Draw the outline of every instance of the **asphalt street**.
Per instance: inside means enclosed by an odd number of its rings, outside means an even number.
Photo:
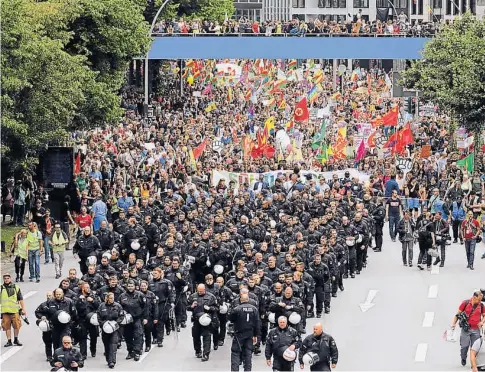
[[[369,265],[359,277],[345,281],[345,292],[339,292],[338,298],[332,298],[331,314],[322,316],[325,331],[333,335],[337,343],[340,355],[337,370],[346,371],[418,371],[469,371],[470,366],[460,367],[459,344],[443,341],[443,334],[450,324],[461,301],[470,298],[474,290],[485,286],[485,260],[479,259],[485,248],[482,242],[476,251],[475,271],[467,270],[464,247],[458,243],[448,247],[445,268],[434,267],[431,272],[418,270],[416,264],[419,248],[414,247],[414,266],[410,268],[402,266],[400,242],[390,242],[390,237],[386,237],[382,253],[369,252]],[[211,353],[209,361],[204,363],[194,355],[189,321],[188,328],[182,330],[176,338],[174,334],[167,336],[163,348],[154,347],[150,353],[143,354],[140,362],[126,361],[126,350],[124,346],[118,353],[118,361],[115,370],[122,371],[136,370],[193,371],[197,370],[226,371],[230,370],[230,355],[231,339],[226,337],[226,344],[217,351]],[[41,269],[41,280],[39,284],[27,282],[21,284],[31,325],[23,325],[20,335],[23,347],[2,348],[6,337],[2,331],[0,367],[2,371],[45,371],[50,369],[45,357],[40,331],[35,325],[34,309],[45,299],[46,291],[55,289],[60,282],[55,277],[53,264],[44,265],[42,260]],[[98,357],[85,360],[85,371],[108,370],[104,359],[102,342],[98,340]],[[268,371],[263,354],[253,358],[253,370]],[[69,250],[65,264],[64,274],[72,267],[79,267]],[[314,318],[307,321],[307,334],[318,320]]]

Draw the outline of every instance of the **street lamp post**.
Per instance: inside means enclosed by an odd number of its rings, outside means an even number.
[[[148,65],[149,63],[148,52],[145,59],[144,77],[145,105],[148,106],[149,100],[148,82],[149,78],[148,71]],[[152,34],[155,26],[155,24],[161,12],[170,0],[165,0],[158,10],[153,20],[150,29],[149,34],[150,38]],[[145,115],[146,117],[146,112]]]

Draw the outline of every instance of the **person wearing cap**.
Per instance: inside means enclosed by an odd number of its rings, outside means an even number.
[[[25,305],[21,291],[18,285],[17,285],[12,282],[10,273],[6,273],[2,276],[4,281],[0,289],[0,307],[2,322],[2,328],[5,332],[7,337],[7,342],[3,347],[9,347],[14,345],[19,346],[23,346],[18,339],[19,332],[22,324],[19,312],[23,315],[26,315]],[[11,339],[11,329],[14,328],[14,340],[13,345]]]
[[[61,226],[59,222],[56,221],[54,231],[51,238],[49,240],[49,244],[52,248],[53,256],[52,258],[55,264],[56,279],[60,278],[62,274],[62,271],[64,259],[64,253],[69,242],[69,238],[65,232],[61,230]]]
[[[485,325],[485,305],[481,302],[483,299],[483,291],[477,290],[472,295],[471,299],[463,301],[460,305],[458,310],[453,319],[451,329],[455,329],[458,320],[461,313],[465,313],[467,317],[467,322],[469,326],[468,330],[463,329],[462,323],[460,322],[461,331],[460,336],[460,347],[461,365],[465,367],[468,351],[468,350],[480,337],[480,329]]]
[[[45,318],[48,313],[48,302],[54,298],[53,292],[49,290],[46,294],[46,301],[40,304],[35,311],[35,315],[37,319],[36,323],[38,326],[44,316]],[[45,349],[46,361],[51,362],[52,360],[53,353],[52,330],[48,329],[47,331],[42,331],[42,339],[44,343]]]

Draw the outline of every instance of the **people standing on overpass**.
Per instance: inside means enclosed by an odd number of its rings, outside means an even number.
[[[20,329],[22,325],[21,321],[20,314],[24,315],[26,314],[25,305],[21,291],[18,285],[17,285],[12,282],[10,273],[5,273],[3,276],[3,283],[0,287],[0,308],[2,320],[2,328],[5,332],[7,337],[7,342],[3,347],[18,346],[22,346],[18,338]],[[14,341],[12,344],[11,329],[14,328]]]

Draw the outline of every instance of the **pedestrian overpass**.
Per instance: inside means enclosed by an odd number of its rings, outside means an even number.
[[[323,36],[292,37],[292,36],[271,37],[263,36],[221,36],[165,35],[163,36],[154,36],[152,45],[148,55],[148,59],[222,59],[229,58],[252,59],[260,58],[269,59],[373,59],[401,60],[406,59],[418,59],[422,58],[421,52],[429,38],[384,36],[377,37]]]

